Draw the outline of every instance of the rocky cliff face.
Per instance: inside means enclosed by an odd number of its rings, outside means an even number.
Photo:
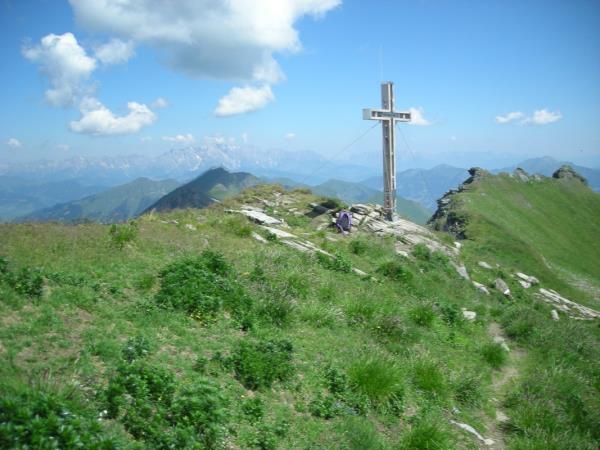
[[[452,189],[445,193],[437,202],[438,208],[427,224],[437,231],[444,231],[450,233],[459,239],[465,239],[464,228],[466,221],[466,217],[455,209],[457,200],[454,195],[470,188],[471,185],[488,176],[493,176],[487,171],[478,167],[474,167],[468,170],[470,177],[461,184],[456,189]]]
[[[560,179],[577,180],[587,185],[587,181],[585,177],[576,172],[570,165],[563,165],[557,170],[553,173],[552,177],[556,179]]]

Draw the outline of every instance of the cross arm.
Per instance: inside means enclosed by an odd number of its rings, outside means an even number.
[[[393,119],[394,121],[405,122],[411,122],[411,112],[393,112],[388,110],[378,109],[363,109],[363,120],[388,120]]]

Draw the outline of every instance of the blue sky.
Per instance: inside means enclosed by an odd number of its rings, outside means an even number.
[[[229,9],[221,2],[207,0],[168,2],[180,6],[163,10],[151,0],[135,2],[147,8],[117,15],[110,0],[20,0],[0,2],[1,49],[0,161],[67,158],[80,155],[158,154],[178,145],[201,145],[204,139],[218,137],[262,148],[312,150],[334,158],[378,159],[381,134],[376,127],[341,156],[339,151],[373,124],[362,120],[361,108],[379,106],[379,84],[382,79],[395,81],[397,108],[420,112],[420,125],[400,125],[412,152],[401,139],[397,143],[401,166],[429,166],[439,164],[501,166],[530,157],[547,155],[594,167],[600,167],[600,5],[598,1],[477,1],[233,0]]]

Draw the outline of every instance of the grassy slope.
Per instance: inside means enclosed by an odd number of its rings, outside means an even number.
[[[30,299],[0,282],[0,389],[5,399],[21,393],[58,392],[71,411],[94,422],[106,405],[102,394],[122,360],[121,352],[128,339],[142,334],[150,344],[149,364],[174,374],[177,392],[206,378],[219,387],[228,417],[223,435],[225,448],[346,448],[350,449],[477,448],[474,439],[448,424],[447,418],[470,423],[480,431],[494,414],[492,379],[494,370],[481,351],[492,343],[486,331],[489,323],[500,319],[523,345],[536,345],[545,351],[548,341],[565,346],[551,348],[545,355],[561,362],[563,370],[547,374],[556,392],[531,392],[518,398],[532,399],[529,410],[516,400],[508,406],[515,415],[511,438],[515,448],[594,448],[593,428],[599,429],[593,394],[600,386],[588,382],[599,372],[597,362],[581,367],[597,348],[598,327],[589,323],[562,321],[555,325],[547,320],[548,309],[521,293],[519,304],[509,305],[498,295],[482,298],[441,259],[413,258],[405,260],[393,255],[393,241],[369,237],[328,240],[326,232],[316,232],[306,217],[286,216],[295,231],[308,233],[310,238],[368,273],[392,260],[414,278],[402,282],[377,273],[378,282],[324,267],[315,257],[295,251],[275,241],[259,245],[248,233],[261,230],[239,217],[221,213],[221,209],[233,206],[233,199],[205,210],[188,210],[140,218],[138,239],[121,250],[112,246],[107,227],[94,224],[67,227],[55,224],[0,225],[0,254],[9,260],[13,272],[24,266],[40,268],[47,278],[42,299]],[[170,263],[208,248],[221,253],[234,265],[236,279],[252,299],[254,327],[244,332],[228,310],[220,310],[212,320],[194,319],[182,311],[158,307],[154,298],[159,287],[158,272]],[[260,339],[287,339],[293,344],[293,375],[269,388],[248,390],[241,384],[230,365],[219,363],[231,356],[239,342]],[[121,419],[101,421],[102,436],[116,435],[126,446],[134,444]],[[325,376],[330,365],[349,378],[349,386],[335,391]],[[264,403],[264,416],[253,423],[248,413],[249,398],[258,398]],[[313,197],[297,191],[290,207],[304,208]],[[475,323],[461,320],[461,306],[478,312]],[[245,201],[270,195],[261,186],[245,194]],[[577,353],[570,350],[568,336],[579,337]],[[588,418],[573,425],[573,409]],[[557,420],[550,423],[543,412],[557,412]],[[153,448],[154,440],[139,440],[143,448]],[[15,433],[0,427],[0,440]],[[179,225],[161,222],[165,219],[176,219]],[[206,371],[197,367],[206,358]],[[462,412],[451,415],[454,405]],[[533,397],[543,395],[544,403]],[[194,224],[195,232],[184,225]],[[559,391],[567,383],[569,391]]]
[[[506,175],[485,177],[454,197],[453,208],[468,219],[462,255],[470,267],[473,278],[490,286],[497,275],[510,280],[510,274],[518,270],[538,277],[544,287],[552,287],[567,297],[598,309],[600,302],[600,196],[577,181],[546,179],[540,182],[521,182]],[[508,336],[521,346],[527,355],[521,362],[520,376],[510,387],[503,402],[511,418],[507,428],[510,449],[552,449],[593,448],[600,439],[600,365],[598,359],[600,352],[600,329],[595,322],[587,323],[562,317],[559,322],[551,322],[548,308],[518,286],[512,285],[515,300],[499,311],[498,319]],[[482,260],[499,264],[500,268],[492,271],[480,268],[476,263]]]
[[[593,307],[600,307],[600,200],[600,195],[576,181],[548,179],[542,181],[525,183],[505,175],[488,177],[457,196],[460,210],[469,216],[467,235],[472,241],[465,244],[472,245],[475,256],[480,259],[489,258],[495,260],[505,266],[537,276],[542,282],[574,300],[589,304]]]
[[[462,433],[450,427],[445,419],[452,404],[461,405],[463,419],[481,427],[492,370],[483,359],[478,349],[487,341],[484,322],[466,323],[460,319],[459,306],[477,310],[484,319],[490,308],[443,263],[410,262],[405,265],[412,272],[426,271],[417,282],[406,284],[384,278],[379,282],[367,281],[355,275],[333,271],[322,266],[314,257],[297,252],[275,242],[263,246],[246,235],[255,226],[212,209],[173,212],[166,217],[178,220],[180,226],[161,223],[156,216],[142,218],[137,242],[121,251],[111,246],[107,227],[93,224],[70,227],[51,224],[3,225],[0,247],[13,266],[35,266],[52,275],[42,299],[33,301],[14,293],[7,285],[2,286],[0,376],[3,391],[30,391],[30,382],[50,391],[74,386],[79,410],[99,413],[105,406],[97,396],[119,363],[121,349],[128,338],[142,333],[153,345],[152,362],[173,372],[182,385],[193,384],[200,375],[193,369],[198,355],[212,360],[217,351],[228,356],[238,340],[266,336],[290,339],[294,348],[294,376],[270,389],[247,391],[234,377],[230,369],[211,368],[209,376],[228,398],[230,418],[226,441],[248,449],[259,431],[240,412],[244,397],[257,396],[266,404],[265,430],[288,423],[286,435],[276,436],[279,448],[337,448],[346,441],[349,448],[378,448],[375,443],[396,446],[411,439],[429,439],[421,428],[433,424],[439,431],[437,440],[444,448],[458,444],[465,448],[476,448]],[[254,331],[243,332],[227,313],[219,313],[214,320],[203,323],[179,311],[156,308],[157,273],[169,262],[209,247],[224,254],[234,264],[239,281],[254,299],[258,319]],[[401,388],[404,392],[399,412],[392,412],[385,402],[356,416],[348,410],[331,419],[315,417],[310,408],[327,393],[324,371],[329,364],[347,374],[363,364],[391,377],[394,386],[374,380],[373,392],[380,392],[384,399]],[[362,270],[370,270],[393,258],[392,241],[362,240],[364,255],[358,256],[348,250],[349,240],[334,244],[312,230],[313,239],[333,250],[334,246]],[[120,423],[107,420],[106,429],[122,436]],[[298,193],[298,206],[305,206],[311,197]],[[457,401],[464,394],[473,396],[473,404]],[[199,227],[196,233],[183,227],[187,222]],[[466,374],[472,375],[472,385],[461,383]],[[459,316],[453,324],[443,318]]]

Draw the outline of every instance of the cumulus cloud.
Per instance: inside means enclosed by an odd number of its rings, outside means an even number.
[[[164,136],[163,135],[162,140],[169,142],[184,144],[190,144],[194,142],[195,140],[191,133],[190,135],[189,133],[187,134],[178,134],[174,136]]]
[[[117,116],[95,98],[87,97],[82,100],[80,105],[80,109],[82,117],[79,120],[70,122],[70,128],[73,132],[98,136],[116,135],[129,134],[137,132],[144,127],[150,125],[155,122],[156,118],[155,114],[146,105],[135,102],[126,103],[129,113],[123,116]]]
[[[235,87],[231,89],[227,95],[221,98],[214,112],[215,116],[222,117],[236,115],[254,111],[262,108],[274,100],[274,96],[270,86],[264,85],[261,87],[253,87],[249,86],[243,87]]]
[[[562,118],[562,114],[559,112],[552,112],[545,109],[535,110],[532,116],[527,116],[520,111],[510,112],[502,116],[496,116],[495,119],[496,123],[503,124],[517,122],[520,124],[543,125],[555,122]]]
[[[247,132],[243,132],[241,135],[241,137],[242,143],[247,144],[249,141],[249,136]]]
[[[523,113],[519,111],[514,111],[516,112],[510,112],[502,116],[503,115],[496,116],[495,119],[496,123],[503,124],[513,122],[521,119],[525,116],[524,115]]]
[[[216,113],[219,117],[253,111],[273,100],[273,93],[266,86],[282,81],[285,76],[274,56],[278,53],[290,54],[299,51],[302,47],[295,23],[307,15],[318,19],[341,4],[341,0],[179,0],[175,2],[161,2],[154,0],[69,0],[79,24],[88,30],[115,34],[128,41],[146,44],[157,50],[165,63],[182,73],[197,78],[210,78],[239,81],[261,87],[236,87],[220,100]],[[249,103],[242,99],[252,97]]]
[[[543,125],[559,121],[562,117],[562,114],[559,112],[551,112],[544,108],[540,110],[535,110],[532,116],[524,119],[521,123],[528,124],[539,125]]]
[[[70,106],[74,101],[85,89],[84,84],[96,67],[96,60],[86,54],[85,48],[81,47],[72,33],[66,33],[62,35],[50,34],[42,38],[38,45],[26,47],[22,49],[23,56],[31,61],[39,64],[40,71],[48,77],[51,87],[45,94],[46,99],[52,106]]]
[[[95,49],[95,57],[101,62],[106,65],[121,64],[126,62],[134,56],[134,45],[132,41],[125,42],[119,39],[113,38],[108,42],[100,46]]]
[[[409,110],[411,114],[411,121],[408,123],[412,125],[423,126],[431,125],[431,122],[424,117],[424,112],[423,108],[417,108],[413,107],[409,109]]]
[[[167,100],[161,97],[158,97],[151,105],[151,107],[154,109],[160,109],[165,108],[169,106],[169,104]]]
[[[225,2],[214,0],[180,0],[176,2],[158,2],[154,0],[70,0],[78,23],[89,30],[113,33],[126,39],[148,44],[160,51],[165,61],[175,68],[191,76],[249,80],[272,83],[281,78],[281,69],[272,56],[274,52],[295,52],[301,48],[298,32],[294,27],[295,22],[305,16],[320,17],[340,4],[342,0],[233,0]]]
[[[284,135],[284,138],[289,141],[295,139],[296,135],[295,133],[289,132]]]
[[[9,147],[13,149],[21,148],[22,146],[22,142],[17,139],[13,137],[12,137],[8,139],[5,144]]]

